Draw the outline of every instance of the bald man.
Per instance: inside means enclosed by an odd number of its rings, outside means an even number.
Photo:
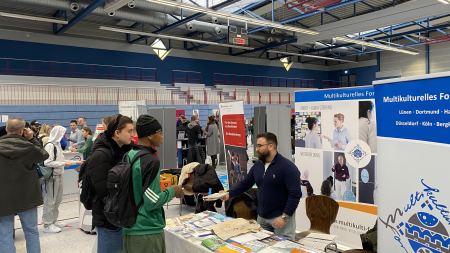
[[[33,132],[30,128],[25,128],[25,120],[18,118],[12,118],[7,121],[6,126],[7,135],[0,138],[0,172],[2,176],[0,178],[0,192],[5,193],[0,195],[0,252],[16,252],[13,238],[14,218],[16,213],[20,218],[26,241],[27,252],[40,252],[40,246],[38,228],[37,207],[43,203],[39,180],[34,164],[48,158],[48,153],[37,143],[32,143],[33,137]]]

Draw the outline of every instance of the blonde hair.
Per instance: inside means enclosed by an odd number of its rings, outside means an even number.
[[[50,134],[52,127],[48,124],[43,124],[41,128],[39,133],[40,135],[44,135],[44,134],[48,136]]]
[[[339,114],[335,114],[334,117],[338,119],[338,120],[343,122],[344,120],[344,115],[341,113],[337,113]]]

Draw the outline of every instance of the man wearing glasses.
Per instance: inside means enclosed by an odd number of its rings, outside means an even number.
[[[223,198],[224,202],[230,198],[238,196],[249,189],[256,183],[258,190],[258,222],[263,229],[271,231],[278,235],[285,236],[293,240],[295,239],[295,230],[296,226],[295,219],[295,212],[302,194],[300,186],[300,173],[297,167],[290,161],[277,152],[277,137],[272,133],[262,133],[257,135],[256,150],[259,159],[250,170],[245,179],[232,187],[227,195]]]

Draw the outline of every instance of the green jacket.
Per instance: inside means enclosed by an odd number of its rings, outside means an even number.
[[[149,150],[151,154],[144,156],[134,163],[132,170],[133,189],[135,201],[137,205],[143,201],[138,211],[136,222],[131,228],[124,228],[124,235],[149,235],[162,233],[165,226],[165,219],[163,207],[165,204],[172,200],[175,195],[175,192],[173,188],[169,188],[162,192],[160,189],[160,181],[159,172],[160,162],[154,149],[142,146],[137,146],[128,152],[128,157],[131,161],[138,152],[145,149]],[[157,173],[153,180],[150,180],[152,173]]]
[[[93,146],[93,138],[92,136],[88,136],[88,137],[85,141],[84,145],[80,148],[77,149],[77,152],[81,153],[83,155],[83,159],[86,160],[92,152]]]

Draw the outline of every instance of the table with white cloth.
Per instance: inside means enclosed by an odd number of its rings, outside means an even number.
[[[249,253],[253,252],[264,253],[323,253],[324,251],[315,249],[295,242],[290,241],[280,236],[277,236],[270,232],[260,229],[259,231],[253,230],[251,232],[247,231],[243,228],[244,233],[238,234],[240,231],[233,230],[234,234],[230,234],[226,237],[223,231],[222,234],[217,228],[221,223],[228,224],[236,219],[226,217],[217,213],[207,211],[197,214],[191,214],[171,219],[167,219],[167,225],[164,231],[165,237],[166,253],[203,253],[218,252]]]

